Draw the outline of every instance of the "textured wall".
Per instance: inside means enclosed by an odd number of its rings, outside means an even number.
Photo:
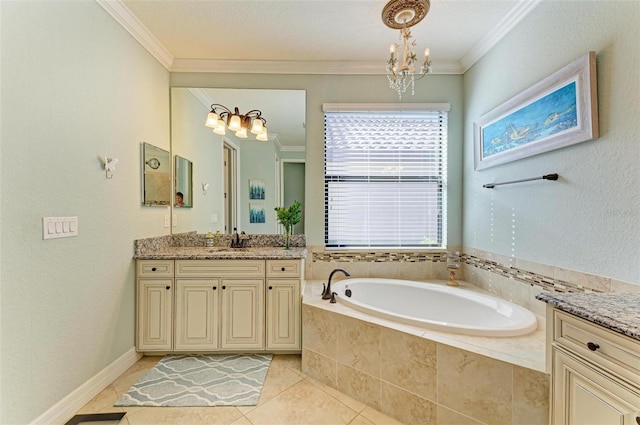
[[[0,1],[2,72],[1,79],[2,151],[0,159],[3,202],[1,212],[1,373],[0,422],[4,424],[29,423],[134,346],[134,286],[133,239],[167,234],[162,221],[169,208],[141,207],[141,143],[145,141],[169,149],[169,73],[161,66],[95,2],[25,2]],[[42,241],[42,216],[79,216],[79,237]],[[120,158],[112,180],[107,180],[98,157],[104,155]]]
[[[640,40],[640,3],[622,1],[612,2],[596,1],[582,2],[544,1],[525,20],[464,75],[465,102],[464,139],[464,212],[463,217],[464,245],[499,254],[608,277],[640,283],[640,166],[640,121],[640,79],[638,75],[640,52],[637,47]],[[473,171],[473,121],[498,105],[591,50],[597,53],[598,90],[600,138],[481,171]],[[554,172],[561,175],[559,182],[537,182],[501,187],[492,190],[481,188],[484,183],[537,176]]]

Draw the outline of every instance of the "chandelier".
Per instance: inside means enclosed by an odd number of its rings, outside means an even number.
[[[419,69],[416,69],[417,57],[414,50],[416,43],[412,38],[409,28],[420,22],[426,15],[430,8],[430,0],[391,0],[385,6],[382,13],[382,20],[384,24],[393,29],[400,29],[400,37],[403,46],[393,43],[390,48],[390,56],[386,68],[389,87],[397,92],[400,99],[409,86],[411,86],[411,94],[415,95],[414,82],[431,72],[430,49],[425,49],[425,57]]]
[[[240,114],[238,107],[235,107],[233,112],[228,108],[220,104],[212,104],[205,123],[205,126],[212,128],[215,134],[226,135],[226,128],[235,133],[236,137],[244,139],[248,138],[249,132],[255,135],[257,140],[262,141],[267,141],[268,137],[266,123],[266,119],[262,116],[262,112],[256,109],[251,110],[244,114]]]

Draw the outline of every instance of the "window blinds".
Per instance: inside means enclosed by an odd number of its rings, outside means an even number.
[[[443,248],[446,243],[446,160],[448,107],[447,110],[363,111],[351,111],[325,110],[325,246],[334,248],[365,247],[432,247]]]

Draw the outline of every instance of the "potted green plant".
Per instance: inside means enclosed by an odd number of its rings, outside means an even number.
[[[275,207],[278,222],[284,227],[285,231],[285,248],[286,250],[290,249],[290,236],[293,231],[293,226],[294,226],[301,221],[301,203],[298,201],[294,201],[288,208],[282,207]]]

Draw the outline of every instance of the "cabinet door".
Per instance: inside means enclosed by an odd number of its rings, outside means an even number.
[[[266,339],[267,349],[276,349],[301,350],[300,325],[301,321],[300,314],[300,281],[297,279],[267,279],[266,304]]]
[[[137,299],[137,351],[167,351],[172,349],[172,325],[173,279],[139,279],[137,283],[138,290]]]
[[[264,279],[221,279],[222,310],[221,323],[221,341],[220,348],[226,350],[235,349],[264,349]]]
[[[640,390],[635,389],[616,379],[612,376],[569,354],[555,348],[553,348],[553,396],[554,424],[573,425],[636,425],[636,417],[640,409]]]
[[[176,279],[175,325],[175,350],[196,350],[209,351],[218,349],[218,320],[219,310],[218,295],[220,291],[218,279]]]

